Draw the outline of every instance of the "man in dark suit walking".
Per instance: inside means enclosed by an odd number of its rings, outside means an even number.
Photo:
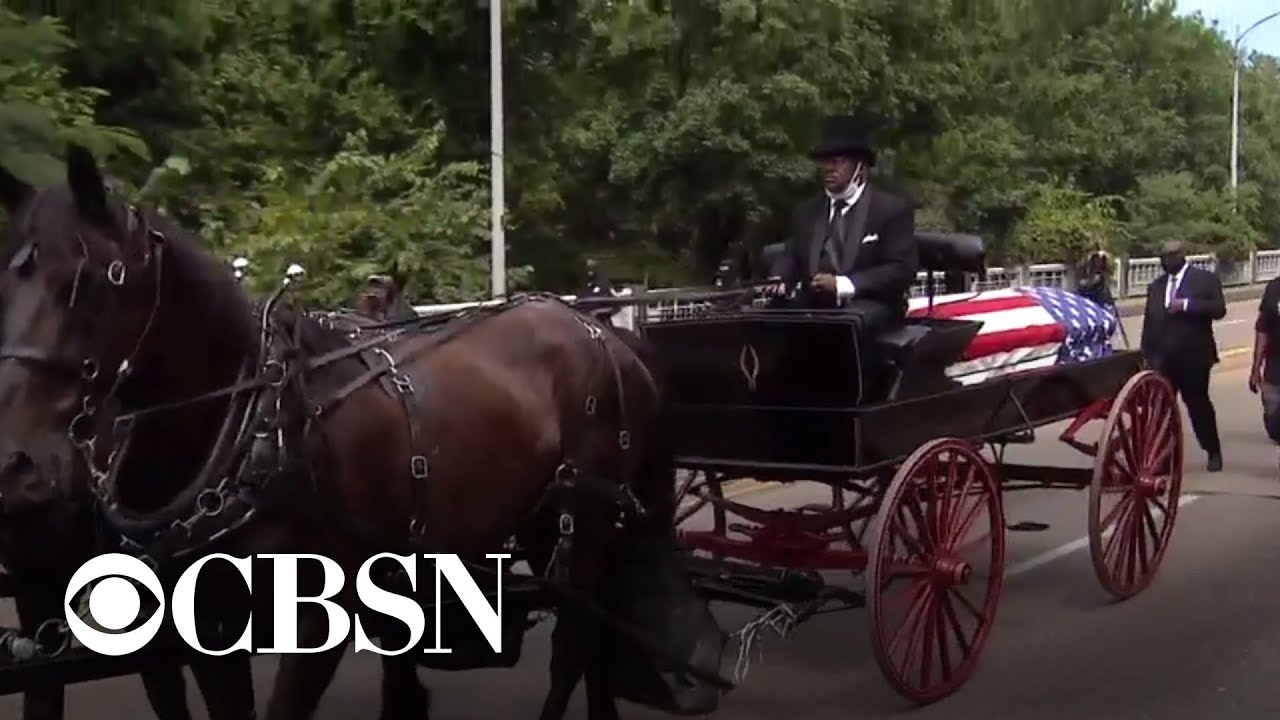
[[[914,222],[914,208],[906,200],[867,184],[867,175],[877,158],[867,126],[851,116],[834,116],[824,122],[820,141],[810,154],[823,170],[824,193],[802,204],[795,213],[788,242],[773,264],[769,294],[780,297],[799,284],[798,300],[805,306],[816,308],[844,308],[861,316],[862,328],[876,332],[902,323],[906,315],[909,290],[915,279],[919,261]]]
[[[1148,286],[1141,342],[1141,350],[1149,366],[1166,377],[1181,396],[1191,420],[1193,430],[1199,444],[1208,455],[1208,470],[1215,473],[1222,469],[1221,447],[1213,404],[1209,395],[1210,372],[1219,359],[1213,329],[1213,322],[1226,316],[1226,305],[1220,281],[1216,274],[1188,265],[1184,246],[1177,241],[1164,244],[1161,254],[1161,265],[1165,272]]]

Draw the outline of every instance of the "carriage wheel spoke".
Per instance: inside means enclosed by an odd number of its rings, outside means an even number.
[[[1120,453],[1111,454],[1108,465],[1108,472],[1106,488],[1112,492],[1124,490],[1126,486],[1131,485],[1137,481],[1138,473],[1138,466],[1128,457],[1124,456]]]
[[[955,603],[950,601],[953,595],[961,595],[961,600],[964,601],[963,594],[951,587],[947,594],[948,601],[944,605],[948,625],[954,634],[961,651],[962,658],[969,656],[971,649],[971,643],[965,632],[959,616],[956,611]],[[980,621],[975,628],[975,633],[983,627]]]
[[[1151,504],[1147,504],[1144,508],[1143,521],[1144,529],[1149,535],[1154,546],[1158,548],[1162,534],[1161,529],[1164,523],[1161,523],[1159,528],[1151,510]]]
[[[1130,527],[1132,519],[1136,515],[1136,510],[1130,510],[1117,524],[1117,528],[1114,536],[1119,538],[1117,548],[1118,562],[1117,571],[1113,577],[1124,586],[1131,581],[1127,580],[1133,568],[1133,564],[1136,541]]]
[[[933,595],[931,586],[926,583],[921,583],[922,592],[916,598],[895,634],[894,638],[889,648],[889,653],[891,657],[895,655],[900,644],[912,637],[921,620]],[[914,646],[908,642],[907,652],[909,656]],[[897,671],[901,674],[904,668],[899,666]],[[904,658],[904,665],[908,664]]]
[[[1104,533],[1112,527],[1112,523],[1117,522],[1119,514],[1124,511],[1132,504],[1133,499],[1132,493],[1126,492],[1118,498],[1115,504],[1103,519],[1100,525],[1100,531]]]
[[[938,613],[938,606],[943,599],[933,592],[926,614],[923,614],[921,638],[920,677],[921,687],[928,687],[932,676],[934,641],[936,637],[936,620]]]
[[[1114,530],[1109,538],[1107,539],[1104,551],[1105,556],[1110,557],[1113,549],[1118,541],[1123,543],[1123,536],[1126,534],[1122,532],[1123,524],[1125,520],[1131,512],[1133,506],[1132,495],[1126,494],[1123,500],[1118,505],[1123,504],[1123,509],[1115,519]],[[1104,525],[1103,527],[1113,527],[1110,525]]]
[[[987,497],[980,496],[972,505],[970,509],[961,520],[955,530],[951,532],[945,547],[949,552],[960,546],[966,537],[983,510],[987,508]]]
[[[918,493],[912,493],[909,503],[904,508],[913,520],[919,532],[919,539],[922,544],[926,556],[936,552],[938,546],[936,540],[933,536],[933,529],[927,518],[927,510],[920,507]]]
[[[944,679],[951,676],[952,672],[950,634],[948,630],[949,623],[948,619],[949,599],[944,596],[937,605],[936,618],[934,625],[937,645],[939,650],[940,671]]]
[[[1156,470],[1164,468],[1166,461],[1170,461],[1172,457],[1174,443],[1166,435],[1158,445],[1158,450],[1152,453],[1153,456],[1147,464],[1146,467],[1148,471],[1154,474]]]
[[[943,539],[945,550],[953,551],[967,532],[967,526],[971,524],[977,511],[971,509],[962,516],[964,506],[977,475],[977,468],[971,466],[960,489],[955,495],[956,500],[938,533]],[[985,505],[985,495],[981,493],[974,493],[978,500],[974,507],[980,507]],[[963,532],[957,530],[957,526],[965,528]]]
[[[1149,434],[1148,443],[1149,450],[1143,465],[1148,468],[1160,467],[1172,444],[1169,440],[1173,422],[1171,417],[1166,414],[1162,419],[1158,426],[1153,424],[1153,431]]]
[[[1137,432],[1136,423],[1132,414],[1127,416],[1129,421],[1126,425],[1123,421],[1126,416],[1122,415],[1119,425],[1120,434],[1119,439],[1127,465],[1126,470],[1131,481],[1135,481],[1140,462],[1139,454],[1135,445],[1135,436]]]
[[[953,503],[956,499],[955,490],[959,476],[958,463],[952,461],[949,465],[945,486],[938,495],[938,511],[934,518],[934,531],[939,543],[939,549],[943,550],[948,549],[948,528],[953,510]]]
[[[905,523],[906,518],[902,516],[904,512],[901,508],[893,516],[891,527],[885,532],[889,532],[894,540],[900,540],[909,553],[908,557],[915,557],[926,561],[928,557],[927,549],[917,541],[915,534],[911,533]]]

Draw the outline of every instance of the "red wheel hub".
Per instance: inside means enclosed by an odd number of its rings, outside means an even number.
[[[937,582],[947,585],[957,585],[967,583],[972,574],[972,568],[970,564],[954,557],[942,557],[935,560],[933,567],[933,579]]]
[[[1155,477],[1144,473],[1139,478],[1136,484],[1136,489],[1139,495],[1144,498],[1149,498],[1161,496],[1167,492],[1169,481],[1167,477]]]

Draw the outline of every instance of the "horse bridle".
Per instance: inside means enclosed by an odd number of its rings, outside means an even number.
[[[80,388],[80,409],[68,424],[66,431],[68,439],[84,455],[92,480],[92,487],[96,492],[116,461],[120,437],[110,451],[105,469],[99,467],[96,456],[96,446],[99,428],[95,427],[99,411],[111,403],[132,371],[134,361],[143,348],[160,306],[162,289],[164,234],[152,227],[143,213],[130,204],[126,233],[131,234],[140,226],[148,241],[141,268],[154,267],[154,289],[151,306],[146,320],[130,351],[125,355],[105,391],[99,359],[92,355],[82,358],[63,357],[29,346],[4,344],[0,349],[0,360],[15,360],[58,373],[78,376]],[[72,294],[68,302],[68,309],[75,307],[81,281],[89,261],[88,247],[82,234],[77,234],[81,255],[73,282]],[[105,276],[109,286],[119,289],[124,287],[127,279],[127,267],[123,259],[116,258],[106,266]]]

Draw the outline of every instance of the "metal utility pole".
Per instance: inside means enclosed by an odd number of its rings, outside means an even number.
[[[488,0],[490,27],[491,159],[491,293],[494,298],[504,297],[506,293],[505,274],[506,270],[504,221],[505,207],[505,193],[504,176],[505,170],[502,60],[502,0]]]

